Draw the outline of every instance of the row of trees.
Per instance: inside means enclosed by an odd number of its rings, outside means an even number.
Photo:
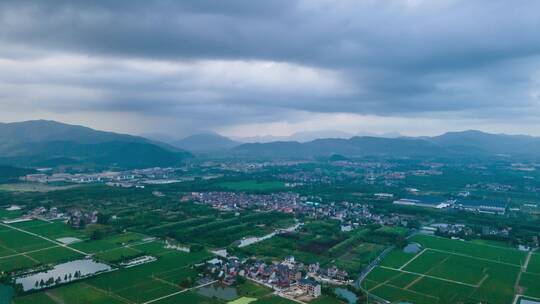
[[[39,281],[36,280],[35,284],[35,288],[41,287],[39,288],[47,287],[58,284],[62,282],[62,280],[60,276],[58,276],[55,280],[54,277],[50,277],[49,279],[45,281],[42,279]],[[72,275],[71,273],[67,274],[64,275],[64,277],[63,281],[65,282],[70,281],[74,278],[75,279],[77,279],[81,277],[81,272],[79,271],[74,271],[76,272]]]

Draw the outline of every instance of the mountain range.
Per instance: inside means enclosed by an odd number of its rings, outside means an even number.
[[[348,157],[377,156],[402,157],[453,156],[488,156],[501,155],[531,157],[540,157],[540,138],[531,136],[519,135],[491,134],[473,130],[458,132],[450,132],[439,136],[429,137],[407,137],[389,138],[366,136],[356,136],[349,139],[318,139],[304,143],[296,142],[249,143],[232,148],[231,153],[241,156],[257,156],[286,158],[290,157],[299,158],[329,156],[336,154]]]
[[[288,136],[270,136],[240,137],[232,138],[238,142],[249,143],[264,143],[280,141],[296,141],[302,143],[324,138],[331,138],[348,139],[357,136],[368,136],[372,137],[393,138],[401,137],[401,134],[394,132],[384,133],[380,134],[368,132],[361,132],[356,134],[335,130],[322,130],[318,131],[311,131],[297,132],[292,134]]]
[[[458,132],[451,132],[432,137],[400,137],[394,138],[367,136],[356,136],[349,138],[322,138],[305,142],[291,141],[279,141],[264,143],[241,143],[215,133],[196,134],[170,143],[165,143],[137,136],[100,131],[81,126],[41,120],[14,123],[0,123],[0,165],[49,166],[72,164],[87,164],[128,168],[178,165],[187,159],[203,153],[232,157],[307,158],[328,157],[338,155],[342,157],[384,156],[392,157],[475,156],[505,155],[509,156],[540,157],[540,137],[520,135],[491,134],[473,130]]]
[[[36,120],[13,123],[0,123],[0,162],[2,163],[32,166],[52,166],[81,163],[105,166],[134,167],[169,166],[178,164],[186,158],[191,157],[191,154],[185,151],[160,142],[156,142],[140,137],[122,134],[94,130],[86,127],[61,123],[53,121]]]

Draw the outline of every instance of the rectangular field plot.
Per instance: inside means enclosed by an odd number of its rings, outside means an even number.
[[[4,257],[0,258],[0,271],[10,272],[11,271],[16,270],[20,270],[28,268],[35,266],[39,264],[39,262],[31,259],[23,255],[17,255],[19,256],[8,257]]]
[[[60,246],[37,251],[25,255],[32,259],[40,262],[43,264],[56,263],[62,261],[66,261],[84,257],[82,255],[76,252],[66,248]]]
[[[187,253],[174,251],[169,251],[169,253],[158,257],[157,261],[133,267],[116,270],[96,277],[86,281],[89,285],[101,290],[106,290],[122,298],[132,302],[139,303],[147,301],[167,295],[182,290],[181,284],[185,279],[189,282],[194,282],[197,278],[197,273],[190,266],[206,259],[211,256],[206,252]]]
[[[132,244],[136,244],[142,241],[146,236],[138,233],[129,232],[125,233],[110,236],[100,240],[89,240],[82,242],[80,242],[70,245],[71,247],[90,253],[97,253],[113,249]]]
[[[426,293],[426,291],[430,291],[427,293],[447,303],[458,303],[468,299],[475,289],[472,287],[439,280],[425,277],[419,279],[409,286],[405,286],[408,290],[413,291],[420,293]]]
[[[526,271],[530,273],[540,274],[540,253],[534,253],[536,254],[532,254]]]
[[[67,228],[72,229],[61,223],[51,223],[35,220],[32,221],[17,223],[20,226],[24,226],[24,231],[16,230],[21,228],[3,226],[4,230],[0,231],[0,271],[6,271],[21,270],[44,264],[51,264],[74,259],[81,257],[81,254],[67,248],[60,246],[56,243],[31,234],[33,232],[23,232],[34,227],[38,227],[55,226],[53,230],[58,231]],[[58,224],[66,226],[61,228]]]
[[[54,240],[59,238],[66,237],[71,237],[84,238],[85,236],[81,230],[77,230],[61,222],[53,222],[51,223],[43,222],[40,224],[28,227],[22,229]]]
[[[426,274],[436,266],[443,262],[447,259],[450,258],[450,254],[427,250],[422,253],[413,260],[407,264],[403,269],[404,270],[416,273],[422,274]]]
[[[466,257],[457,255],[434,252],[428,250],[404,268],[404,270],[459,282],[472,285],[477,285],[485,278],[497,272],[503,271],[510,274],[515,273],[520,269],[516,266],[513,266]]]
[[[415,255],[416,254],[411,253],[407,253],[403,252],[403,250],[396,248],[389,252],[380,263],[381,266],[385,266],[393,268],[399,268],[412,259]]]
[[[527,253],[510,248],[507,248],[468,242],[424,235],[416,235],[409,240],[412,242],[416,242],[422,245],[423,247],[435,249],[447,252],[471,256],[521,266],[525,261]]]
[[[19,254],[12,256],[8,256],[0,257],[0,271],[7,271],[20,270],[43,264],[53,264],[58,262],[71,260],[82,257],[82,255],[63,247],[55,246],[33,251],[23,254]]]
[[[46,292],[42,292],[34,293],[19,297],[16,297],[13,301],[14,304],[35,304],[76,303],[111,304],[116,304],[127,303],[125,301],[116,297],[116,296],[105,291],[94,288],[82,282],[80,283],[69,284],[56,288],[52,289]]]
[[[121,260],[126,259],[140,255],[144,253],[143,251],[138,250],[131,247],[119,247],[121,248],[116,248],[101,252],[95,255],[95,257],[101,260],[108,262],[116,262]]]
[[[488,245],[450,240],[434,237],[417,235],[412,241],[420,243],[424,249],[417,255],[404,253],[396,249],[385,256],[378,267],[373,270],[362,283],[362,287],[374,295],[390,301],[406,301],[414,303],[441,303],[480,302],[500,304],[511,303],[514,296],[514,287],[521,269],[519,262],[524,253],[512,248],[499,248]],[[538,290],[533,284],[539,285],[540,275],[535,282],[531,274],[523,273],[521,285],[525,291],[530,290],[529,295],[534,296]],[[485,250],[487,258],[481,255],[480,249]]]
[[[376,295],[384,295],[384,299],[393,302],[397,303],[402,301],[406,301],[417,304],[428,304],[437,303],[439,300],[439,298],[426,294],[416,292],[400,288],[388,285],[381,285],[370,292]]]
[[[54,244],[46,240],[17,230],[12,229],[0,232],[0,248],[4,249],[2,253],[4,256],[14,254],[7,251],[11,250],[16,253],[20,253],[39,249],[52,246]]]
[[[15,298],[12,302],[14,304],[34,304],[38,303],[43,304],[56,304],[56,302],[46,294],[44,293],[33,293],[27,295]]]
[[[117,290],[114,293],[123,298],[131,301],[135,303],[142,303],[151,300],[180,291],[180,287],[158,281],[154,280],[148,280],[135,285],[129,286],[125,288]]]
[[[540,298],[540,275],[528,273],[523,273],[521,277],[520,284],[521,288],[523,289],[522,294],[533,297]]]
[[[179,291],[181,287],[154,279],[151,274],[148,274],[143,271],[136,270],[138,266],[132,268],[119,270],[99,276],[86,282],[90,285],[101,290],[106,290],[120,297],[136,303],[140,303]]]
[[[208,298],[198,294],[198,293],[192,291],[189,291],[182,293],[154,302],[156,304],[170,304],[187,303],[210,304],[212,304],[216,303],[215,300]],[[275,302],[277,303],[275,304],[279,303],[281,302]]]
[[[150,242],[142,244],[138,244],[130,246],[130,248],[144,252],[147,254],[158,257],[161,256],[171,253],[171,249],[167,249],[163,246],[165,246],[164,242],[160,241],[152,241],[154,242]]]
[[[390,285],[400,287],[406,287],[410,285],[414,284],[414,282],[420,278],[418,275],[411,274],[402,272],[397,272],[400,273],[396,276],[395,276],[390,280],[389,280],[387,284]]]
[[[25,230],[30,227],[35,227],[48,224],[48,222],[40,220],[34,219],[32,219],[32,220],[16,222],[9,225],[11,226]]]

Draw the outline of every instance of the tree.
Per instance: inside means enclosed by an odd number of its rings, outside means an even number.
[[[109,222],[111,217],[110,214],[106,214],[99,212],[97,215],[97,223],[100,224],[105,225]]]
[[[93,240],[98,240],[103,238],[103,231],[99,229],[97,229],[93,231],[90,237]]]
[[[245,277],[241,276],[237,276],[236,279],[237,284],[239,284],[240,285],[245,283],[246,281]]]
[[[179,282],[179,285],[182,287],[187,288],[192,286],[193,281],[191,277],[188,277]]]

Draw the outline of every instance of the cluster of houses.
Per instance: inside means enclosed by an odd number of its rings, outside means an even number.
[[[294,257],[288,257],[280,262],[266,263],[260,260],[249,259],[241,261],[236,257],[232,256],[227,258],[214,258],[208,261],[206,266],[209,273],[215,278],[228,285],[234,284],[239,276],[252,280],[281,292],[287,293],[294,289],[297,295],[299,290],[303,296],[304,295],[315,298],[321,295],[321,285],[318,281],[336,284],[344,284],[349,283],[348,278],[348,273],[334,266],[327,268],[320,267],[319,263],[315,264],[305,265],[296,261]]]
[[[98,219],[98,212],[96,211],[92,211],[90,212],[84,211],[77,209],[71,209],[66,212],[67,222],[69,224],[73,227],[78,228],[82,228],[86,225],[89,224],[93,224],[97,223]]]
[[[229,211],[242,209],[256,207],[262,210],[270,210],[286,212],[293,212],[299,204],[301,200],[300,195],[290,192],[280,192],[269,194],[251,194],[239,192],[219,192],[213,191],[211,192],[195,192],[191,193],[191,199],[196,202],[210,205],[217,209]]]
[[[362,226],[369,224],[374,224],[396,226],[407,226],[410,221],[415,219],[416,217],[412,215],[396,214],[383,214],[373,213],[369,204],[362,204],[346,201],[319,203],[321,199],[301,196],[295,193],[287,192],[283,192],[267,194],[252,194],[233,192],[192,192],[188,198],[182,197],[184,201],[192,200],[198,203],[212,206],[214,208],[224,211],[237,211],[254,207],[262,211],[271,211],[289,213],[299,216],[305,216],[318,219],[332,219],[339,220],[342,224],[341,228],[343,232],[347,232]],[[389,193],[384,199],[390,197]]]

